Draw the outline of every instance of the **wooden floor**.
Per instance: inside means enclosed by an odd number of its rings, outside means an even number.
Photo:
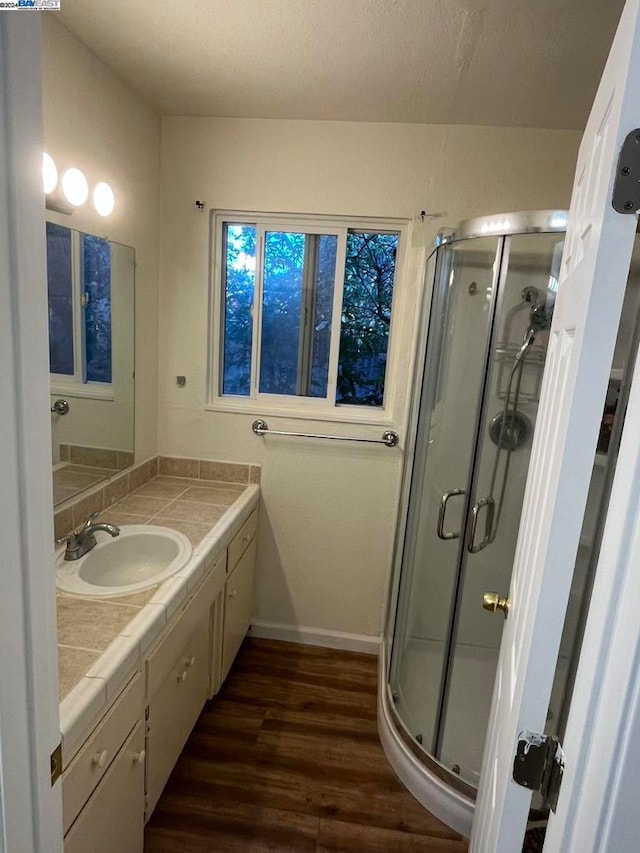
[[[467,842],[423,809],[397,780],[384,755],[376,729],[376,660],[371,656],[265,640],[247,639],[220,694],[206,705],[145,831],[145,853],[234,853],[238,851],[310,853],[424,853],[465,853]]]

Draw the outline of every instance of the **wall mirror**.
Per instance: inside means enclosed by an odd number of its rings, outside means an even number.
[[[134,460],[134,301],[135,253],[133,248],[47,221],[46,227],[53,478],[53,502],[55,506],[132,464]]]

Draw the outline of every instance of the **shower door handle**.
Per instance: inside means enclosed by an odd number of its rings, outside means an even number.
[[[450,498],[466,494],[464,489],[453,489],[443,494],[441,498],[437,524],[437,534],[440,539],[447,540],[455,539],[460,537],[460,531],[447,533],[444,530],[444,524],[447,504]]]
[[[495,508],[495,501],[492,496],[488,496],[479,500],[473,507],[471,513],[471,524],[467,544],[467,548],[470,553],[477,553],[485,548],[493,540],[493,523]],[[486,506],[487,508],[487,515],[485,525],[485,535],[479,543],[475,544],[476,531],[477,527],[478,519],[481,509]]]

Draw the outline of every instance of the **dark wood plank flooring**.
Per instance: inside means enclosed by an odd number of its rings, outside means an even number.
[[[465,853],[467,842],[426,811],[401,785],[384,756],[376,728],[376,660],[372,656],[266,640],[247,639],[220,694],[205,706],[145,831],[145,853],[237,853],[241,851],[292,853]]]

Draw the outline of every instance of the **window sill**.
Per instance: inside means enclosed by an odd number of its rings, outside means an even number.
[[[277,406],[262,405],[256,401],[251,401],[246,404],[227,402],[218,402],[205,405],[205,411],[225,413],[240,414],[256,418],[263,417],[277,417],[295,420],[378,426],[385,429],[394,428],[394,423],[388,412],[383,411],[375,412],[359,412],[351,410],[346,412],[342,409],[327,411],[292,408]]]
[[[109,402],[115,401],[115,395],[111,387],[103,388],[87,386],[56,384],[50,384],[50,395],[63,396],[75,398],[94,399]]]

